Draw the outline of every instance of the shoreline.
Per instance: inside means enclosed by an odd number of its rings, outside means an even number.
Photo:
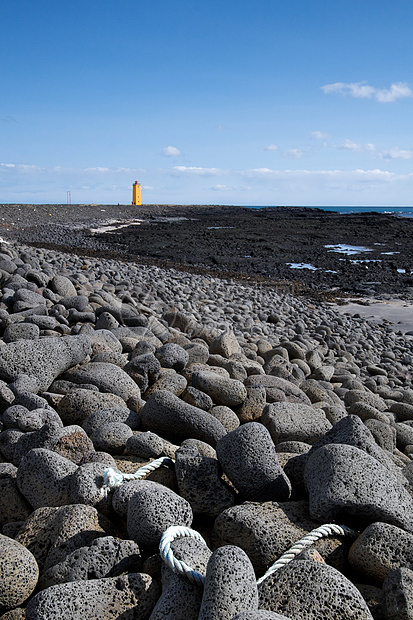
[[[380,213],[341,213],[306,207],[266,207],[257,209],[233,206],[177,205],[144,205],[136,207],[129,205],[0,205],[0,236],[29,245],[83,254],[96,257],[110,256],[124,260],[175,268],[194,273],[198,272],[285,287],[310,297],[329,299],[353,297],[381,299],[413,299],[413,277],[409,274],[413,264],[413,220]],[[366,251],[348,253],[341,248],[346,246],[361,247]]]

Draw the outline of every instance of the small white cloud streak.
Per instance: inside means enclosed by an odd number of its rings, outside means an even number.
[[[413,158],[413,152],[410,150],[405,150],[395,147],[394,148],[384,151],[379,156],[384,159],[397,160],[405,160]]]
[[[278,146],[274,144],[270,144],[270,145],[264,147],[263,150],[266,151],[276,151],[278,150]]]
[[[303,157],[304,156],[304,152],[300,149],[296,148],[292,149],[290,149],[284,152],[282,156],[287,157],[295,159],[299,159]]]
[[[319,131],[314,131],[310,133],[311,137],[317,140],[326,140],[331,139],[331,135],[328,135],[330,134]]]
[[[343,150],[349,150],[355,152],[375,152],[375,145],[370,143],[363,144],[354,142],[348,139],[346,139],[343,144],[337,147],[338,149]]]
[[[322,86],[321,89],[326,94],[335,94],[348,95],[355,98],[370,99],[374,99],[378,102],[383,103],[393,102],[399,99],[413,97],[413,92],[405,81],[391,84],[390,89],[382,88],[377,88],[369,85],[365,82],[345,83],[337,82]]]
[[[164,148],[163,148],[161,152],[161,155],[167,157],[177,157],[182,156],[182,152],[177,148],[173,146],[168,146]]]
[[[174,166],[173,170],[177,172],[184,173],[199,175],[211,175],[215,176],[216,175],[221,174],[226,171],[216,168],[210,168],[194,166],[185,166]]]

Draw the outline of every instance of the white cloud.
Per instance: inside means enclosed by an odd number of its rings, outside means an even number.
[[[189,173],[200,175],[216,175],[222,172],[219,168],[208,168],[192,166],[174,166],[173,170],[178,172]]]
[[[162,155],[166,157],[175,157],[182,156],[182,155],[181,151],[177,148],[173,146],[168,146],[163,149],[162,148],[161,155]]]
[[[267,151],[276,151],[278,150],[278,146],[274,144],[271,144],[262,148],[264,149],[262,150]]]
[[[413,152],[410,150],[404,150],[397,147],[394,147],[394,148],[384,151],[380,154],[380,157],[384,159],[400,159],[405,160],[409,159],[413,157]]]
[[[290,149],[284,152],[283,155],[284,157],[288,157],[296,159],[299,159],[303,157],[304,156],[304,152],[300,149],[296,148],[292,149]]]
[[[337,147],[338,149],[343,150],[350,150],[356,152],[375,152],[375,145],[370,143],[363,144],[354,142],[348,139],[346,139],[343,144]]]
[[[365,82],[347,83],[337,82],[322,86],[321,88],[325,94],[334,94],[349,95],[355,98],[375,99],[377,101],[381,103],[387,103],[396,101],[397,99],[413,97],[413,92],[405,82],[392,83],[389,89],[383,88],[377,88],[369,85]]]
[[[331,139],[331,135],[328,134],[320,131],[314,131],[310,133],[311,137],[317,140],[326,140]]]

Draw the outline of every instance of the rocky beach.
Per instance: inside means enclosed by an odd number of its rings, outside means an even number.
[[[309,209],[145,205],[141,207],[100,205],[0,205],[0,528],[0,619],[5,620],[97,619],[273,620],[407,620],[413,618],[413,335],[392,321],[341,312],[331,303],[358,298],[388,302],[395,299],[407,308],[413,296],[413,220],[372,213],[346,215]],[[296,552],[272,566],[302,538]]]

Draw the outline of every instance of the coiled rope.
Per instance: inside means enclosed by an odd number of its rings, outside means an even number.
[[[143,478],[148,474],[157,469],[163,465],[169,465],[174,464],[174,461],[168,457],[161,457],[140,468],[134,473],[129,474],[116,471],[112,468],[105,468],[103,475],[103,483],[101,489],[102,494],[105,498],[111,490],[113,490],[122,484],[125,480],[138,480]]]
[[[164,533],[161,539],[159,548],[161,557],[171,569],[174,572],[185,576],[191,581],[200,585],[205,584],[205,577],[198,572],[193,570],[184,562],[176,559],[170,546],[171,542],[177,538],[184,537],[191,537],[207,545],[201,535],[196,531],[190,528],[182,526],[170,526]],[[325,524],[313,530],[299,540],[273,564],[261,578],[257,580],[257,585],[261,584],[265,579],[292,560],[304,549],[312,544],[321,538],[332,535],[337,535],[357,537],[359,533],[349,527],[333,524]]]

